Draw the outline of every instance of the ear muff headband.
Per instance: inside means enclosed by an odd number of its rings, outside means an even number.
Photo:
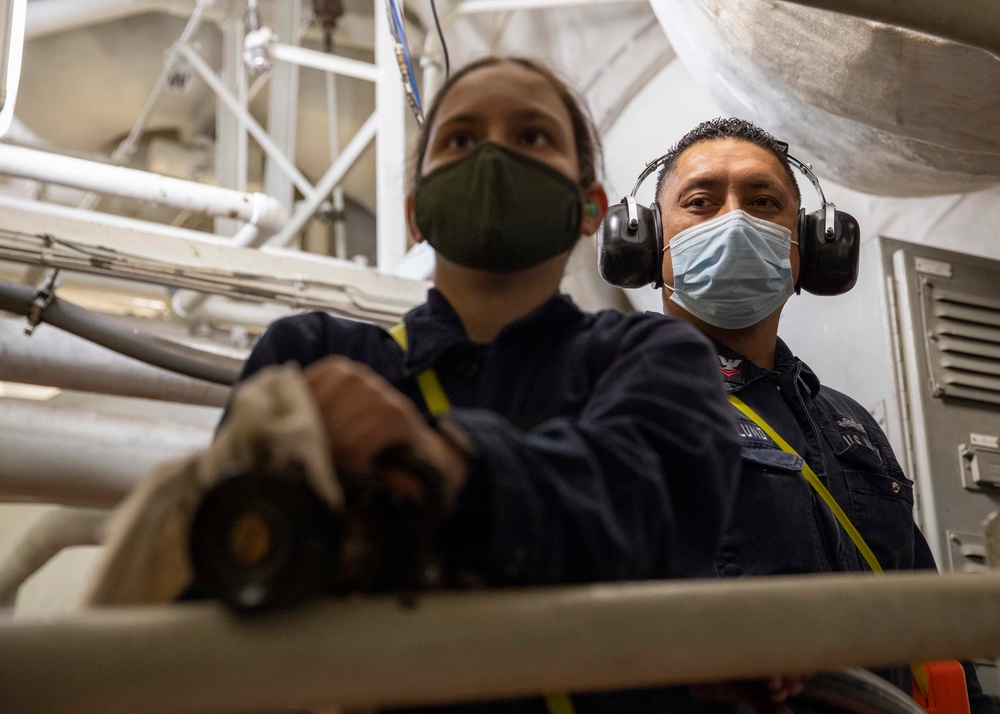
[[[646,208],[634,200],[638,190],[646,178],[662,166],[672,154],[667,154],[647,163],[637,179],[629,196],[608,209],[598,233],[598,266],[603,279],[613,285],[632,288],[648,285],[658,288],[663,285],[662,266],[663,239],[660,209],[656,201]],[[801,172],[817,192],[823,207],[809,214],[800,209],[798,229],[800,268],[796,292],[801,290],[820,295],[836,295],[849,291],[857,281],[860,247],[860,228],[853,216],[837,209],[835,205],[827,200],[820,184],[810,165],[786,153],[789,164]]]

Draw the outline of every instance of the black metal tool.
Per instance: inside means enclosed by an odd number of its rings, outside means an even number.
[[[358,479],[345,474],[341,479],[346,501],[346,513],[337,513],[313,491],[300,467],[279,472],[238,472],[228,476],[204,494],[192,521],[189,545],[195,580],[191,595],[218,599],[242,614],[290,607],[321,595],[355,591],[411,593],[426,586],[433,553],[433,537],[446,512],[445,480],[437,469],[405,448],[389,448],[375,459],[379,470],[399,469],[413,476],[424,490],[421,499],[394,494],[376,479]],[[345,575],[344,548],[348,534],[348,516],[354,528],[359,528],[367,545],[365,561]]]

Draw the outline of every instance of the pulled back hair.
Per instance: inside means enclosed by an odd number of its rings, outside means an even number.
[[[796,200],[801,204],[801,194],[788,158],[788,146],[748,120],[733,117],[727,118],[720,117],[702,123],[686,134],[667,152],[657,177],[655,194],[658,199],[665,180],[670,176],[680,155],[693,146],[700,143],[720,139],[736,139],[751,143],[767,151],[776,157],[781,164],[790,180]]]
[[[416,147],[412,155],[409,182],[411,190],[415,188],[422,176],[422,164],[430,139],[430,132],[441,103],[453,86],[464,77],[476,71],[507,63],[515,64],[544,78],[554,90],[567,110],[571,120],[578,161],[580,186],[588,186],[597,180],[601,147],[596,128],[587,108],[586,101],[552,70],[537,60],[521,57],[488,56],[469,63],[453,74],[438,91],[425,115],[424,121],[420,129]]]

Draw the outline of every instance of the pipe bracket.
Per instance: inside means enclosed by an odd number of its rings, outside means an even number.
[[[61,281],[58,268],[50,270],[44,282],[38,286],[34,293],[24,329],[25,334],[30,337],[43,319],[44,312],[50,305],[55,297],[55,291]]]

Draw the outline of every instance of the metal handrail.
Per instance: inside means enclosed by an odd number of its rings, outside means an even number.
[[[426,595],[410,606],[388,597],[318,603],[295,611],[241,621],[212,603],[136,608],[109,608],[42,620],[23,620],[0,624],[0,686],[6,711],[98,713],[126,710],[133,713],[265,711],[338,705],[377,706],[450,702],[529,695],[550,691],[585,691],[756,678],[791,672],[824,671],[857,665],[870,667],[934,659],[994,655],[1000,651],[1000,573],[971,576],[910,572],[874,577],[847,574],[728,580],[658,582]]]

